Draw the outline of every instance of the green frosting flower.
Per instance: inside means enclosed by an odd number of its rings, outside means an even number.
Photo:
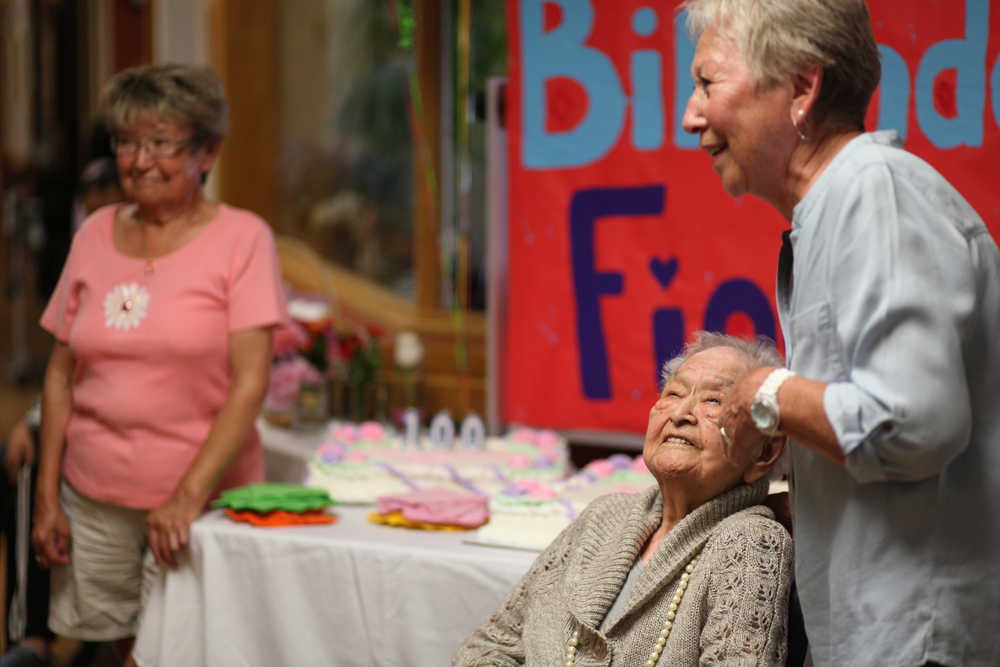
[[[280,510],[296,512],[318,509],[336,504],[327,491],[323,489],[287,483],[258,483],[223,491],[219,499],[212,502],[213,506],[230,508],[237,511],[250,510],[261,512]]]

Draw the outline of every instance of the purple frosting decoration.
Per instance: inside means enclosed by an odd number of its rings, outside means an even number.
[[[576,513],[573,508],[572,504],[567,500],[563,498],[559,498],[557,501],[564,505],[567,511],[569,518],[572,523],[576,518]]]
[[[410,478],[407,475],[390,464],[380,461],[373,464],[381,467],[390,473],[398,477],[403,482],[415,490],[420,486],[417,484]]]
[[[598,478],[591,472],[587,470],[583,470],[578,473],[578,476],[586,479],[592,482],[596,482]]]
[[[509,482],[509,479],[497,465],[493,464],[490,464],[486,467],[493,472],[498,480],[502,482]]]
[[[628,469],[632,466],[633,460],[631,457],[623,454],[614,454],[607,459],[613,466],[616,470],[624,470]]]
[[[554,459],[552,457],[545,455],[540,455],[533,461],[532,466],[534,468],[545,468],[550,467],[554,463]]]
[[[445,465],[445,468],[455,482],[464,488],[480,496],[487,496],[487,494],[470,481],[460,476],[453,466],[449,465]]]
[[[320,459],[325,463],[337,463],[343,460],[347,449],[339,443],[330,442],[322,444],[319,448]]]
[[[528,493],[528,490],[524,488],[517,484],[509,484],[503,488],[501,492],[503,495],[519,497]]]

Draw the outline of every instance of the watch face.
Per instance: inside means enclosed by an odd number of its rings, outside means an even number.
[[[777,416],[770,406],[762,401],[754,401],[751,405],[751,416],[757,428],[761,431],[766,433],[772,431],[777,425]]]

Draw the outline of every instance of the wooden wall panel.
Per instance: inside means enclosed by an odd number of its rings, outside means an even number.
[[[441,27],[439,0],[415,0],[416,23],[414,41],[415,66],[420,90],[419,109],[422,113],[417,123],[420,136],[414,136],[414,238],[416,294],[417,305],[422,311],[431,312],[439,309],[441,301],[441,286],[439,252],[440,178],[441,169],[440,130],[440,101],[441,87],[439,46]]]
[[[277,211],[276,184],[276,166],[278,154],[276,56],[276,38],[277,0],[214,0],[211,13],[211,63],[223,80],[230,104],[230,126],[217,169],[220,199],[232,205],[251,210],[270,222]]]
[[[113,46],[112,59],[112,73],[134,66],[152,63],[152,12],[148,3],[136,3],[129,0],[113,0],[112,15]]]

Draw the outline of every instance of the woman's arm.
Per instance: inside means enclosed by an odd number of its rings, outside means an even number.
[[[706,616],[700,639],[700,663],[711,665],[733,664],[784,665],[787,651],[787,632],[789,598],[792,581],[793,546],[791,537],[780,524],[756,515],[748,520],[724,523],[719,529],[729,532],[712,539],[720,548],[708,564],[712,566],[708,593],[705,600]]]
[[[72,379],[76,360],[68,345],[56,340],[47,366],[43,384],[42,415],[38,471],[36,485],[33,542],[40,566],[68,563],[69,559],[69,525],[61,509],[59,501],[59,487],[61,475],[61,466],[65,444],[65,432],[72,408]]]
[[[164,504],[150,512],[147,519],[149,545],[158,563],[176,566],[175,554],[189,544],[189,526],[202,512],[218,482],[248,437],[266,394],[271,362],[271,327],[262,327],[232,332],[229,337],[229,352],[232,377],[228,396],[217,416],[203,445],[179,482],[173,493]]]
[[[807,446],[837,464],[844,466],[845,457],[837,439],[837,435],[829,421],[824,406],[824,392],[828,384],[798,376],[792,376],[782,383],[777,395],[781,420],[779,426],[780,431],[796,441]],[[760,386],[774,367],[760,367],[748,373],[735,384],[729,393],[720,423],[730,437],[730,443],[759,443],[758,432],[749,413],[750,406]],[[730,454],[733,458],[739,459],[738,455]]]
[[[593,511],[594,504],[600,505],[600,501],[594,501],[574,522],[567,526],[537,558],[515,588],[490,616],[459,648],[451,660],[454,667],[500,667],[526,664],[526,652],[523,640],[527,608],[538,596],[554,596],[557,583],[564,574],[566,555],[578,540]]]
[[[540,594],[536,583],[545,564],[552,562],[552,555],[565,549],[565,543],[558,537],[534,562],[529,570],[497,609],[463,643],[452,658],[452,665],[456,667],[506,667],[526,664],[526,654],[523,642],[523,634],[525,619],[525,608],[532,596]]]
[[[523,604],[530,587],[531,570],[524,578],[504,602],[459,648],[451,660],[454,667],[505,667],[525,664],[525,653],[522,640],[523,620]]]

